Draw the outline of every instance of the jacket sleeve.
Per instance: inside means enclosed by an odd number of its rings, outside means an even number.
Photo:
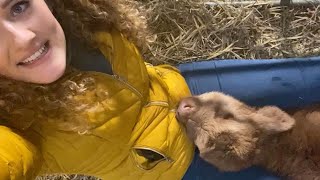
[[[103,32],[96,33],[96,38],[99,43],[99,47],[104,55],[110,62],[114,74],[126,82],[127,82],[133,87],[140,92],[143,97],[146,97],[149,89],[149,80],[145,63],[140,53],[134,44],[127,40],[119,31],[115,30],[111,30],[109,33]]]
[[[19,135],[12,130],[4,126],[0,126],[0,180],[30,180],[35,178],[37,173],[39,169],[39,163],[38,154],[35,146]]]

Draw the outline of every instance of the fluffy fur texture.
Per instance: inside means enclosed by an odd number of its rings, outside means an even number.
[[[186,128],[187,133],[190,139],[194,141],[200,152],[200,156],[205,160],[212,164],[222,171],[238,171],[253,165],[262,166],[274,172],[291,179],[320,179],[320,106],[310,107],[296,111],[290,113],[292,116],[276,107],[268,106],[261,108],[250,107],[239,101],[227,95],[216,92],[212,92],[198,96],[187,98],[181,101],[177,111],[177,118]]]

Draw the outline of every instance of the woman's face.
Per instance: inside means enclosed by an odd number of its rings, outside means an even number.
[[[28,82],[46,84],[54,81],[61,77],[64,72],[66,65],[66,45],[64,33],[60,25],[52,14],[44,0],[0,0],[0,75],[17,80]]]

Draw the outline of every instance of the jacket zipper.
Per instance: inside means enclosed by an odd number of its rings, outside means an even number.
[[[141,99],[143,98],[142,92],[141,94],[135,87],[134,87],[128,83],[128,82],[118,75],[112,75],[113,79],[116,79],[117,80],[126,86],[133,92]]]
[[[145,107],[154,106],[160,106],[169,107],[169,103],[162,101],[152,101],[148,102],[145,106]]]

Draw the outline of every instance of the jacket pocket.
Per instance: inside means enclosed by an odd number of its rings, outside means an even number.
[[[171,158],[160,152],[154,149],[147,147],[133,147],[131,150],[131,155],[137,167],[143,170],[147,170],[147,171],[151,170],[155,168],[161,164],[162,167],[166,169],[170,167],[172,165],[173,161]]]

